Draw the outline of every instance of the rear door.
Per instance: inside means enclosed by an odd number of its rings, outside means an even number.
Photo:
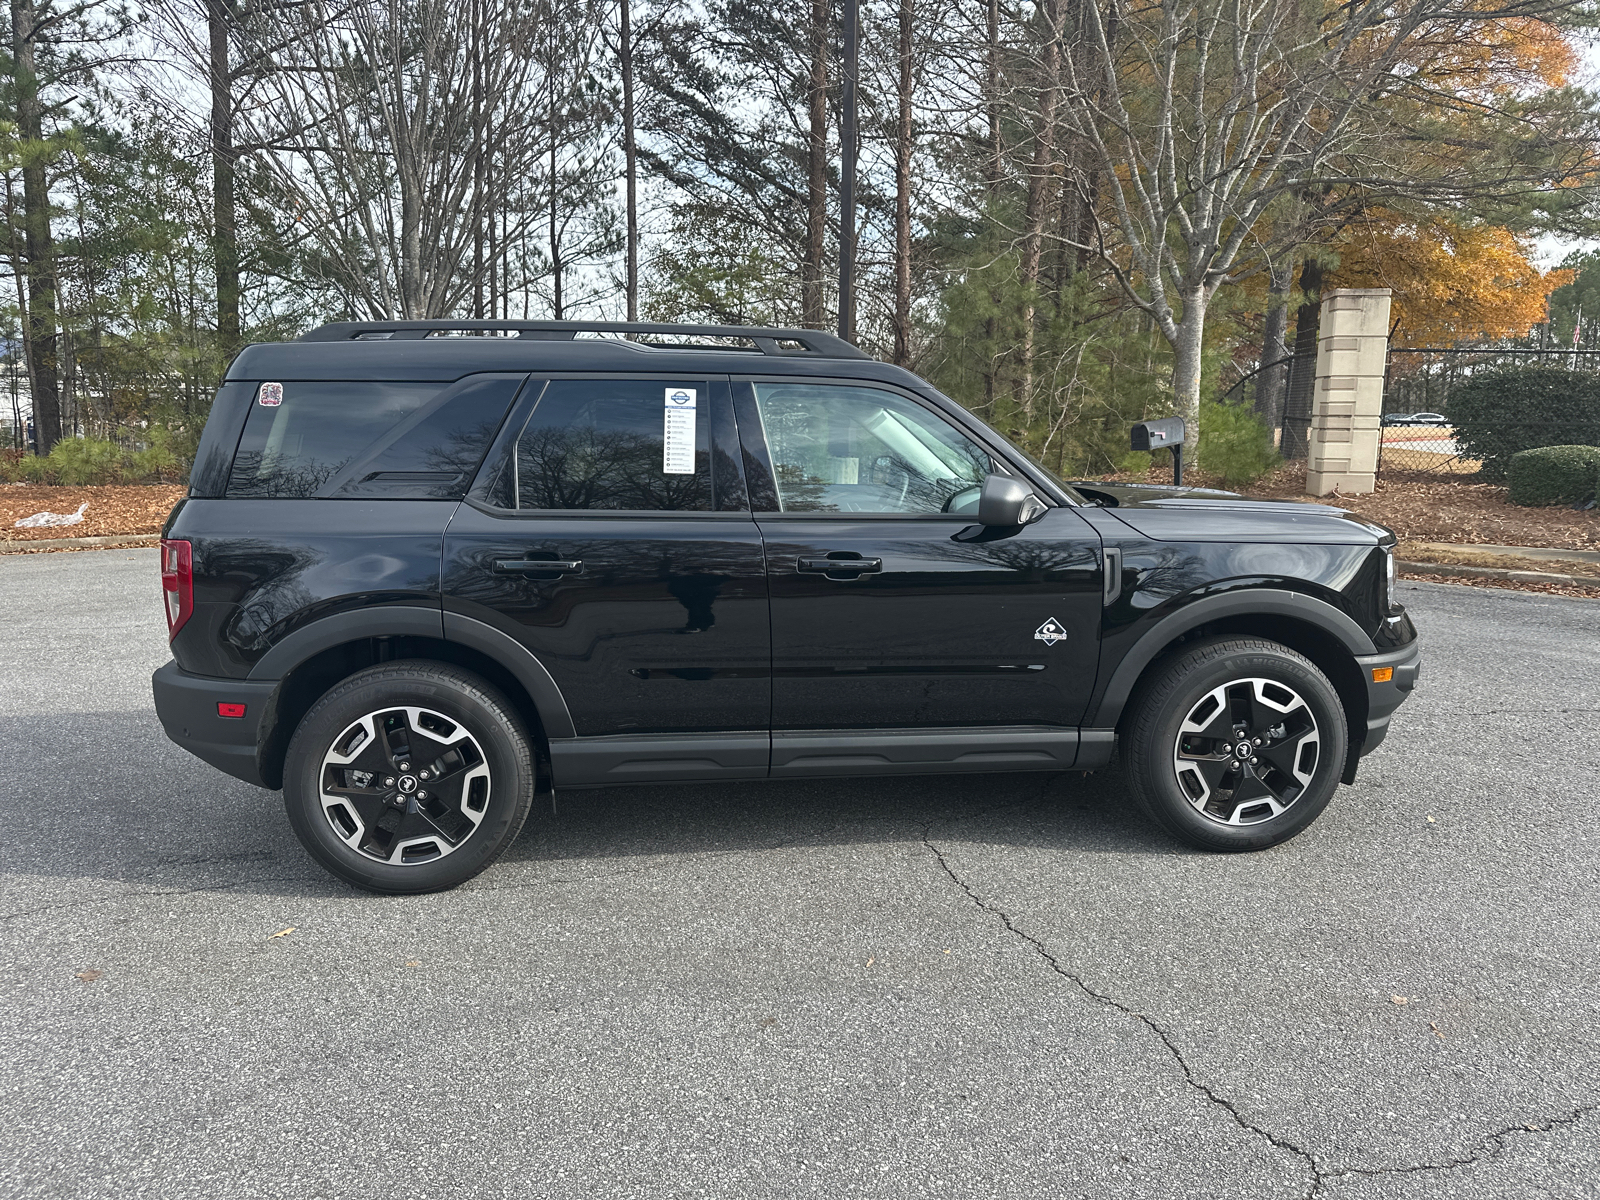
[[[534,395],[514,415],[478,485],[452,521],[444,544],[445,611],[484,621],[516,638],[544,664],[565,698],[579,737],[550,743],[557,785],[623,782],[639,777],[695,779],[764,776],[768,762],[770,640],[764,555],[743,480],[726,378],[630,377],[552,378],[528,387]]]
[[[992,530],[975,524],[978,489],[987,473],[1003,466],[975,440],[915,396],[878,386],[754,379],[733,384],[756,517],[765,538],[772,614],[774,774],[868,770],[877,752],[854,755],[876,736],[832,737],[838,731],[942,731],[951,765],[978,765],[992,746],[991,767],[1024,766],[1035,756],[1016,747],[1040,741],[1022,730],[1074,729],[1086,708],[1097,666],[1102,578],[1099,535],[1071,508],[1054,507],[1039,521],[1020,529]],[[1061,737],[1052,765],[1069,765],[1074,736]],[[919,752],[882,767],[901,770]]]

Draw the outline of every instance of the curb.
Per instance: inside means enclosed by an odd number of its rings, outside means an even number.
[[[27,539],[0,540],[0,554],[57,549],[101,548],[155,545],[159,540],[160,534],[142,535],[115,535],[90,537],[52,539]]]
[[[1525,582],[1588,586],[1600,586],[1600,576],[1577,576],[1564,574],[1446,564],[1397,561],[1396,566],[1399,570],[1415,574],[1427,574],[1447,577],[1486,578]]]

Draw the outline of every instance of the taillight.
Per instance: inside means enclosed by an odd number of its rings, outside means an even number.
[[[163,592],[170,641],[183,626],[192,614],[194,606],[193,598],[192,551],[190,541],[163,539],[160,544]]]

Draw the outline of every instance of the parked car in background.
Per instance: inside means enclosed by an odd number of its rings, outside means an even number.
[[[1428,412],[1406,414],[1400,413],[1384,414],[1380,423],[1385,426],[1449,426],[1450,419],[1441,414]]]

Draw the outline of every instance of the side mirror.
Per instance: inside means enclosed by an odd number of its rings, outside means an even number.
[[[1047,511],[1047,506],[1022,482],[1004,475],[989,474],[983,484],[977,512],[979,524],[990,527],[1019,527],[1035,521]]]

